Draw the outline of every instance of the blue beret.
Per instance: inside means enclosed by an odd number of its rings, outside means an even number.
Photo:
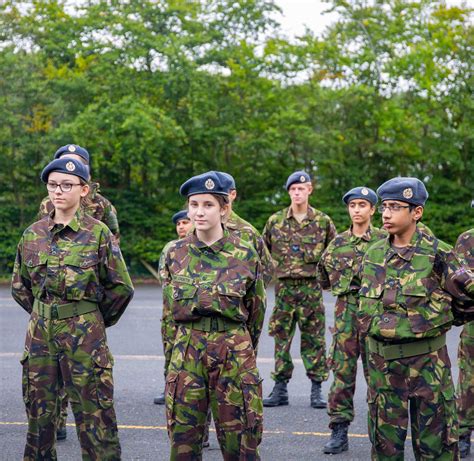
[[[362,199],[366,200],[375,206],[377,202],[378,198],[376,192],[371,189],[367,187],[355,187],[347,192],[342,198],[343,202],[347,205],[351,200],[358,199]]]
[[[234,179],[233,176],[228,173],[224,172],[217,172],[223,175],[228,179],[230,183],[229,190],[236,190],[236,184]]]
[[[53,160],[44,168],[41,174],[41,180],[46,184],[50,173],[54,172],[58,172],[76,176],[82,179],[87,182],[89,178],[89,171],[87,166],[80,161],[76,159],[66,157]]]
[[[73,154],[78,155],[84,159],[87,163],[88,164],[90,163],[90,159],[88,151],[84,148],[80,146],[73,144],[68,144],[59,148],[56,152],[54,156],[55,160],[61,157],[62,155],[67,154]]]
[[[311,178],[310,177],[306,172],[302,171],[296,171],[289,176],[286,183],[286,189],[288,190],[292,184],[299,183],[304,183],[311,182]]]
[[[180,194],[187,197],[198,194],[215,194],[228,196],[231,183],[228,177],[219,172],[214,171],[210,171],[199,175],[195,176],[187,180],[180,188]]]
[[[187,210],[181,210],[173,215],[172,220],[175,225],[181,220],[187,219],[188,221],[189,219]]]
[[[382,201],[389,200],[395,200],[418,206],[424,206],[427,199],[428,199],[429,195],[423,182],[416,178],[408,177],[397,177],[389,180],[384,183],[377,189],[377,193]]]

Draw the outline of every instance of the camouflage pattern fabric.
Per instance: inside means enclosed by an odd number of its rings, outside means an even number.
[[[269,218],[265,226],[263,233],[264,240],[275,263],[276,278],[313,278],[318,276],[317,265],[323,252],[330,242],[336,235],[336,229],[331,219],[325,214],[311,207],[308,207],[307,217],[300,223],[293,217],[292,208],[288,207],[276,213]]]
[[[303,279],[299,280],[285,279],[280,279],[275,286],[276,300],[276,305],[269,322],[269,334],[275,338],[275,370],[272,374],[272,379],[277,382],[287,382],[291,379],[294,366],[291,359],[290,350],[297,323],[301,332],[301,340],[300,353],[309,379],[321,382],[327,380],[328,374],[326,359],[325,330],[325,314],[319,282],[315,279]]]
[[[262,276],[260,259],[254,248],[235,234],[225,230],[223,238],[209,246],[198,240],[194,232],[186,237],[173,243],[166,252],[163,274],[163,296],[178,326],[166,379],[166,397],[168,432],[171,443],[171,460],[201,459],[202,439],[204,435],[209,404],[213,414],[221,450],[226,460],[259,460],[257,448],[261,440],[263,411],[261,382],[256,365],[256,352],[265,314],[266,294]],[[227,331],[217,331],[205,332],[190,328],[181,323],[197,321],[210,316],[231,321],[237,324]]]
[[[473,274],[466,270],[448,245],[417,229],[408,247],[402,248],[391,247],[391,237],[371,245],[364,258],[362,268],[359,313],[362,332],[388,344],[413,342],[419,339],[436,337],[445,333],[452,326],[451,300],[458,299],[468,302],[473,298]],[[369,433],[372,444],[372,458],[379,460],[403,460],[403,447],[410,413],[413,440],[413,447],[416,459],[430,459],[445,460],[458,459],[457,446],[458,435],[454,396],[454,389],[446,346],[434,352],[417,355],[413,357],[387,360],[375,353],[369,353]]]
[[[259,255],[262,266],[262,274],[265,286],[269,285],[273,277],[274,269],[273,261],[268,249],[266,246],[262,236],[255,227],[232,211],[227,219],[225,224],[226,228],[233,232],[236,232],[239,237],[253,245]]]
[[[167,372],[171,358],[172,351],[177,328],[172,315],[171,307],[164,296],[163,298],[163,307],[161,323],[161,333],[163,349],[165,358],[164,371],[166,377]],[[161,253],[159,262],[158,271],[162,285],[166,277],[165,262],[166,256],[169,249],[177,240],[173,240],[166,244]]]
[[[460,435],[470,433],[474,428],[474,322],[470,322],[464,325],[461,335],[458,353],[458,358],[459,372],[457,393],[458,395],[458,412]],[[455,246],[455,252],[467,265],[472,270],[474,270],[474,229],[470,229],[459,236]]]
[[[55,224],[51,215],[31,225],[24,233],[18,246],[12,280],[12,296],[31,315],[23,354],[23,391],[28,419],[28,431],[24,460],[56,459],[55,441],[59,406],[58,395],[63,384],[74,412],[84,460],[120,460],[120,454],[113,403],[112,358],[106,343],[105,327],[117,323],[133,295],[133,287],[119,248],[106,225],[79,211],[68,225]],[[56,304],[60,312],[61,305],[83,300],[98,304],[98,311],[60,320],[40,317],[32,311],[35,298],[49,305]]]
[[[260,260],[254,248],[236,235],[225,230],[223,238],[209,246],[198,240],[194,232],[185,238],[177,241],[168,249],[165,260],[165,274],[163,286],[163,297],[170,307],[175,322],[185,322],[198,320],[203,316],[217,315],[247,324],[255,350],[263,325],[266,302],[266,294],[262,276]]]
[[[372,446],[372,460],[383,461],[404,461],[404,448],[409,418],[411,423],[412,444],[416,459],[421,460],[451,461],[459,459],[458,448],[458,429],[454,391],[451,375],[451,365],[446,346],[437,351],[404,359],[386,360],[377,354],[369,353],[368,417],[369,435]]]
[[[330,428],[336,423],[351,422],[354,417],[354,406],[353,402],[357,375],[357,359],[361,357],[364,373],[367,381],[367,364],[364,339],[359,335],[357,321],[358,299],[358,291],[360,287],[359,273],[363,257],[368,247],[375,242],[387,236],[385,232],[374,227],[370,226],[366,233],[360,237],[354,235],[350,229],[336,236],[324,252],[320,262],[320,266],[323,276],[328,279],[331,287],[332,294],[337,297],[334,316],[333,340],[328,360],[329,367],[333,372],[334,379],[329,393],[328,404],[328,413],[330,417]]]
[[[293,366],[289,353],[297,322],[301,331],[301,355],[309,378],[319,381],[325,381],[328,375],[326,363],[324,307],[319,279],[318,263],[324,250],[337,233],[330,217],[309,206],[306,218],[300,223],[293,217],[292,208],[288,207],[274,214],[268,219],[263,232],[264,240],[274,261],[276,277],[279,279],[275,288],[276,302],[269,325],[269,334],[275,338],[275,371],[271,377],[277,381],[287,381],[291,378]]]
[[[84,208],[84,212],[90,216],[104,223],[109,227],[118,244],[120,241],[120,236],[119,227],[116,209],[109,200],[99,193],[100,191],[100,185],[97,183],[90,183],[90,191],[88,195],[89,200],[89,204]],[[45,197],[41,202],[37,218],[39,220],[48,215],[53,211],[54,207],[49,197]]]
[[[262,386],[257,367],[252,338],[245,326],[224,332],[203,332],[179,325],[166,382],[166,407],[168,432],[171,443],[171,460],[184,461],[202,459],[202,443],[207,421],[208,406],[210,406],[216,427],[217,436],[225,461],[259,460],[258,447],[262,439],[263,423]]]

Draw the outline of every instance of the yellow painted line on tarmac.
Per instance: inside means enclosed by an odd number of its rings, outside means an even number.
[[[264,430],[264,434],[275,435],[290,435],[301,436],[324,437],[328,437],[332,434],[329,432],[309,432],[293,431],[289,432],[280,430]],[[155,430],[166,431],[168,427],[164,426],[133,425],[118,425],[118,428],[122,430]],[[27,426],[27,422],[4,422],[0,421],[0,426]],[[356,438],[368,438],[368,434],[349,434],[349,437]],[[75,423],[67,423],[67,427],[75,427]],[[215,429],[209,429],[213,432],[215,432]]]

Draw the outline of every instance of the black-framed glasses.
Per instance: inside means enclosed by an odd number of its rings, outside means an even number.
[[[56,190],[58,186],[62,192],[70,192],[74,186],[82,186],[82,184],[78,183],[72,184],[74,183],[60,183],[48,182],[46,185],[48,191],[53,192],[57,191]]]
[[[380,205],[378,208],[378,212],[380,213],[384,213],[384,211],[388,209],[391,212],[399,212],[401,209],[410,208],[412,207],[409,205],[404,206],[396,204],[392,204],[394,205]]]

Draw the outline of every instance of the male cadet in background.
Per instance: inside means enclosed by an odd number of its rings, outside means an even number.
[[[163,301],[163,307],[161,328],[161,332],[163,347],[165,358],[164,370],[165,380],[171,356],[176,331],[176,327],[169,306]],[[176,228],[176,232],[179,238],[180,239],[184,238],[191,230],[193,226],[191,220],[189,219],[187,210],[183,210],[173,214],[172,221]],[[168,249],[178,240],[174,239],[166,244],[162,251],[159,262],[158,270],[161,282],[163,282],[163,275],[164,263]],[[158,397],[154,398],[154,404],[161,405],[165,405],[165,396],[163,391]]]
[[[428,194],[424,184],[416,178],[398,177],[385,182],[376,190],[383,204],[378,209],[382,213],[383,225],[389,236],[372,245],[367,251],[362,263],[360,296],[358,316],[362,335],[368,334],[366,345],[368,352],[368,377],[369,435],[372,445],[372,460],[404,460],[404,448],[409,417],[411,421],[412,444],[416,460],[458,460],[458,428],[454,390],[451,374],[451,365],[446,346],[446,332],[453,326],[454,312],[471,313],[474,306],[474,277],[447,244],[417,229],[417,222],[421,219]]]
[[[226,228],[233,232],[237,232],[238,236],[252,245],[256,250],[260,258],[263,270],[263,278],[266,288],[272,280],[274,268],[273,261],[268,249],[265,244],[263,238],[256,228],[251,224],[237,215],[233,209],[233,203],[237,197],[236,183],[232,175],[224,172],[219,172],[228,178],[230,182],[229,196],[229,210],[225,222]]]
[[[90,190],[87,199],[83,206],[84,212],[88,215],[102,222],[108,226],[114,236],[117,243],[119,243],[120,237],[116,210],[108,199],[99,194],[99,183],[89,182]],[[72,158],[80,161],[87,166],[90,180],[90,157],[88,151],[84,148],[78,145],[72,144],[68,144],[59,148],[54,155],[54,159],[65,158]],[[60,415],[58,419],[57,436],[58,441],[67,439],[67,432],[66,428],[67,414],[68,398],[64,391],[65,390],[61,390],[60,405]],[[37,218],[39,220],[48,215],[54,210],[54,206],[48,195],[41,202]]]
[[[109,200],[99,193],[100,185],[95,182],[90,182],[90,191],[88,195],[88,202],[85,211],[88,215],[102,222],[108,226],[115,238],[118,244],[120,240],[119,227],[116,210]],[[54,160],[63,157],[75,158],[88,166],[90,173],[90,157],[88,151],[83,147],[73,144],[68,144],[58,149],[54,156]],[[38,217],[40,219],[51,213],[54,208],[48,196],[41,201]]]
[[[301,332],[301,355],[306,372],[312,383],[310,404],[314,408],[327,408],[321,393],[321,383],[328,378],[325,349],[325,314],[317,266],[323,252],[336,234],[336,229],[331,219],[325,214],[309,206],[309,197],[313,190],[310,177],[305,171],[297,171],[289,176],[286,185],[291,201],[290,206],[276,213],[269,218],[263,232],[263,237],[276,265],[276,276],[278,280],[275,287],[276,303],[269,323],[269,334],[275,338],[275,370],[272,375],[275,385],[269,397],[263,400],[264,406],[270,407],[288,404],[287,383],[291,378],[294,367],[291,358],[290,349],[297,322]]]
[[[471,433],[474,426],[474,320],[464,325],[461,335],[458,353],[458,364],[459,368],[458,387],[458,407],[459,429],[459,447],[461,458],[467,457],[470,453],[471,441]],[[472,271],[474,271],[474,227],[459,236],[455,246],[455,252]],[[470,205],[474,208],[474,199]]]
[[[328,405],[328,413],[330,417],[331,438],[324,448],[324,453],[335,454],[348,450],[348,427],[354,418],[354,396],[357,373],[357,359],[361,357],[364,373],[367,380],[367,371],[365,339],[360,336],[357,321],[357,317],[360,283],[359,272],[363,257],[366,251],[372,244],[386,236],[385,232],[372,226],[371,219],[376,210],[377,196],[373,190],[367,187],[354,187],[341,198],[346,205],[352,223],[349,229],[335,237],[324,252],[319,264],[325,278],[328,278],[332,293],[337,299],[335,306],[333,340],[328,362],[334,378],[329,394]]]

